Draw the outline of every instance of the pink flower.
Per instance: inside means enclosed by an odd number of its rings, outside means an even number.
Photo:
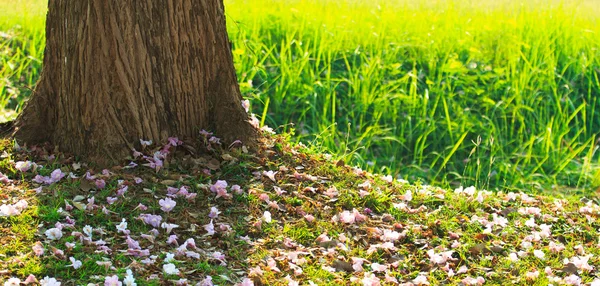
[[[370,265],[373,272],[383,272],[387,270],[388,268],[388,266],[379,264],[380,263],[373,263]]]
[[[468,277],[464,278],[461,282],[466,285],[482,285],[485,283],[485,279],[482,277],[480,276],[476,278]]]
[[[38,281],[34,275],[32,274],[30,274],[23,283],[27,285],[30,284],[35,283],[39,282]]]
[[[161,206],[161,210],[162,210],[165,212],[170,212],[176,206],[176,202],[173,200],[167,197],[167,198],[159,200],[159,205]]]
[[[178,246],[177,237],[178,239],[177,235],[170,235],[167,240],[167,244],[171,245],[175,245]]]
[[[9,279],[5,281],[3,285],[6,286],[17,286],[21,284],[21,280],[18,278],[9,278]]]
[[[427,277],[423,275],[420,275],[413,279],[413,283],[417,285],[430,285],[430,283],[428,281]]]
[[[212,277],[210,276],[206,276],[206,278],[202,280],[202,281],[195,285],[200,286],[212,286],[214,285],[212,281]]]
[[[380,286],[380,279],[375,276],[375,275],[376,274],[364,272],[364,277],[361,281],[364,286]],[[426,285],[428,285],[427,283]]]
[[[246,99],[247,100],[242,100],[242,104],[241,102],[243,108],[244,108],[246,112],[248,112],[250,107],[250,101]]]
[[[59,181],[67,175],[64,173],[59,169],[56,169],[51,173],[50,177],[53,183],[54,183]]]
[[[214,223],[213,225],[213,221],[211,218],[211,222],[210,220],[209,224],[204,225],[203,227],[207,232],[208,235],[213,235],[215,234]]]
[[[334,186],[332,187],[327,189],[324,193],[326,195],[331,198],[337,197],[339,193],[336,187]]]
[[[129,249],[141,249],[139,242],[133,239],[129,236],[127,236],[126,241],[127,244]]]
[[[143,221],[145,223],[157,228],[159,227],[162,220],[162,217],[158,215],[145,214],[141,214],[140,217]]]
[[[117,190],[117,196],[124,196],[124,195],[127,191],[129,186],[125,185],[121,187]]]
[[[78,260],[77,261],[74,257],[70,257],[69,259],[71,262],[71,264],[66,266],[71,266],[75,269],[77,269],[81,267],[82,266],[82,262]]]
[[[270,170],[271,171],[263,171],[262,175],[268,177],[271,181],[275,182],[276,181],[275,176],[277,173],[278,172],[274,172]]]
[[[102,189],[104,188],[106,184],[104,180],[102,179],[97,179],[95,182],[95,184],[97,188],[98,189]]]
[[[168,140],[169,144],[174,147],[180,145],[181,145],[184,143],[176,137],[169,137]]]
[[[312,215],[308,214],[303,217],[309,222],[313,222],[315,219],[316,218]]]
[[[234,185],[231,187],[231,191],[238,195],[243,194],[244,191],[243,190],[239,185]]]
[[[32,248],[33,251],[36,256],[40,256],[44,254],[45,251],[43,246],[42,243],[38,241],[39,242],[36,242]]]
[[[564,282],[569,285],[581,285],[581,278],[578,276],[574,274],[571,275],[566,277],[565,276]]]
[[[105,277],[105,280],[104,285],[107,286],[122,286],[122,282],[120,282],[118,276],[114,275],[112,276],[108,277]]]
[[[35,170],[36,164],[31,162],[32,161],[19,161],[15,163],[15,167],[18,171],[22,172],[26,172],[32,168],[32,166]]]
[[[217,198],[222,197],[227,199],[232,197],[231,196],[231,195],[227,193],[227,190],[223,188],[224,189],[219,189],[217,190],[217,194],[215,198]]]
[[[215,207],[211,207],[211,209],[208,216],[210,217],[208,218],[214,219],[218,217],[218,216],[221,212]]]

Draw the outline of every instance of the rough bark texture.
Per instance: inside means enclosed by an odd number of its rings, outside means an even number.
[[[241,97],[235,74],[226,27],[222,0],[90,0],[84,1],[50,0],[46,28],[47,43],[42,74],[34,94],[17,120],[15,136],[20,142],[37,143],[49,141],[65,151],[97,160],[107,158],[113,161],[121,159],[142,139],[160,142],[172,135],[182,138],[196,138],[200,129],[215,131],[217,135],[230,142],[234,140],[252,141],[256,133],[247,121],[248,116],[241,106]]]

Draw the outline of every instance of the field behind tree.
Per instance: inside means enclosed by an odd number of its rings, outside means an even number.
[[[412,180],[420,179],[428,183],[474,185],[480,188],[528,189],[589,192],[599,183],[593,181],[599,158],[597,151],[600,121],[600,6],[594,1],[544,1],[538,0],[466,1],[450,0],[428,1],[339,1],[226,0],[226,13],[236,67],[244,96],[252,100],[252,109],[264,123],[281,132],[294,130],[296,139],[323,147],[330,152],[343,156],[346,162]],[[40,73],[43,53],[45,0],[16,1],[0,0],[0,105],[4,107],[4,117],[11,119],[29,95]]]

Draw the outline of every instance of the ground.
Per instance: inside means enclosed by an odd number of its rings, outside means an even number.
[[[2,180],[0,217],[1,239],[4,246],[0,251],[0,280],[9,286],[11,279],[46,281],[44,285],[52,285],[52,277],[64,285],[121,285],[135,285],[233,285],[387,285],[439,285],[505,285],[510,284],[531,285],[600,283],[596,274],[599,252],[597,231],[600,208],[595,202],[577,197],[546,197],[515,193],[490,192],[469,187],[448,190],[369,173],[301,145],[291,145],[287,136],[264,134],[259,151],[251,152],[241,146],[221,146],[217,138],[206,132],[197,138],[206,148],[197,151],[175,138],[161,144],[144,141],[145,149],[134,152],[124,165],[104,170],[96,170],[46,146],[15,146],[9,141],[3,141],[0,169],[5,176]]]

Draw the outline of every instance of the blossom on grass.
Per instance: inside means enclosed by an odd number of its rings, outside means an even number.
[[[114,275],[113,276],[109,276],[105,277],[104,286],[121,286],[122,284],[122,282],[120,282],[118,276]]]
[[[27,285],[30,284],[37,283],[39,282],[35,276],[36,275],[30,274],[23,283]]]
[[[9,216],[13,216],[20,215],[22,211],[28,207],[28,205],[27,201],[23,200],[19,200],[17,203],[13,204],[6,204],[0,205],[0,217]]]
[[[126,271],[126,275],[124,279],[123,280],[123,284],[126,286],[137,286],[136,282],[135,284],[135,278],[134,280],[133,274],[131,269],[127,269]]]
[[[36,256],[40,256],[44,254],[45,251],[43,246],[41,242],[39,242],[39,241],[35,243],[32,248],[33,251]]]
[[[5,281],[3,285],[6,286],[16,286],[20,285],[21,281],[19,278],[14,278],[14,277]]]
[[[595,268],[587,263],[591,257],[591,255],[587,255],[589,256],[577,256],[570,258],[572,259],[564,258],[564,264],[568,264],[571,263],[581,271],[591,271]]]
[[[217,208],[213,206],[213,208],[212,206],[208,215],[209,218],[213,219],[217,218],[220,213],[222,213],[217,209],[219,208]]]
[[[59,240],[63,235],[62,231],[58,228],[51,228],[45,231],[45,233],[46,237],[51,240]]]
[[[43,286],[59,286],[62,284],[57,279],[46,276],[40,281],[40,285]]]
[[[222,180],[217,180],[210,188],[211,192],[216,193],[219,191],[217,190],[226,189],[227,185],[228,185],[226,181]]]
[[[97,179],[95,182],[95,185],[97,189],[103,189],[106,185],[106,184],[105,180],[101,179]]]
[[[164,221],[161,225],[161,228],[166,229],[167,234],[168,234],[173,230],[171,229],[177,228],[180,226],[176,224],[166,223]]]
[[[558,253],[564,250],[565,248],[565,246],[561,243],[556,243],[552,241],[550,241],[548,247],[551,252]]]
[[[166,274],[171,275],[178,275],[180,272],[176,267],[174,264],[170,263],[163,265],[163,270]]]
[[[534,250],[533,252],[534,256],[541,260],[544,260],[545,258],[545,253],[543,251],[539,250]]]
[[[128,234],[129,230],[128,232],[127,227],[128,225],[125,218],[122,218],[122,222],[117,225],[116,224],[116,228],[119,233],[123,233]]]
[[[213,235],[215,234],[214,223],[213,225],[213,221],[211,218],[211,222],[210,220],[209,224],[204,225],[203,228],[207,231],[207,235]]]
[[[93,233],[93,228],[89,225],[85,225],[83,229],[83,233],[87,235],[89,239],[90,238],[91,240]]]
[[[427,276],[422,275],[420,275],[415,278],[412,282],[417,285],[430,285],[430,282],[429,284]]]
[[[526,279],[530,280],[534,280],[538,278],[540,273],[539,272],[538,270],[534,270],[536,271],[531,271],[526,273],[525,275]]]
[[[274,172],[270,170],[268,171],[263,171],[262,175],[268,177],[271,181],[276,182],[276,180],[275,176],[277,173],[278,172]]]
[[[71,264],[66,266],[71,266],[75,269],[77,269],[81,267],[82,266],[82,262],[78,260],[77,261],[74,257],[70,257],[69,259],[71,262]]]
[[[574,274],[571,275],[564,278],[564,283],[570,285],[581,285],[581,281],[582,282],[580,277]]]
[[[304,218],[309,222],[313,222],[315,219],[316,218],[312,215],[308,214],[303,216],[305,217]]]
[[[262,220],[266,222],[266,223],[270,223],[272,222],[271,213],[269,211],[265,211],[263,215]]]
[[[235,185],[231,186],[231,191],[238,195],[243,194],[244,192],[244,190],[238,185]]]
[[[141,218],[143,222],[156,228],[158,228],[159,227],[161,222],[162,222],[162,217],[159,215],[145,214],[141,214],[139,217]]]
[[[159,200],[159,205],[161,206],[161,210],[162,210],[165,212],[170,212],[176,206],[176,202],[170,198],[167,197],[167,198]]]
[[[210,276],[205,276],[207,277],[200,282],[195,285],[199,286],[212,286],[214,285],[212,281],[212,277]]]
[[[15,163],[15,167],[18,171],[22,172],[26,172],[33,168],[33,170],[35,170],[37,166],[36,164],[30,161],[19,161]]]
[[[461,282],[465,285],[482,285],[485,283],[485,279],[483,277],[479,276],[477,278],[467,277],[463,279],[462,280]]]

